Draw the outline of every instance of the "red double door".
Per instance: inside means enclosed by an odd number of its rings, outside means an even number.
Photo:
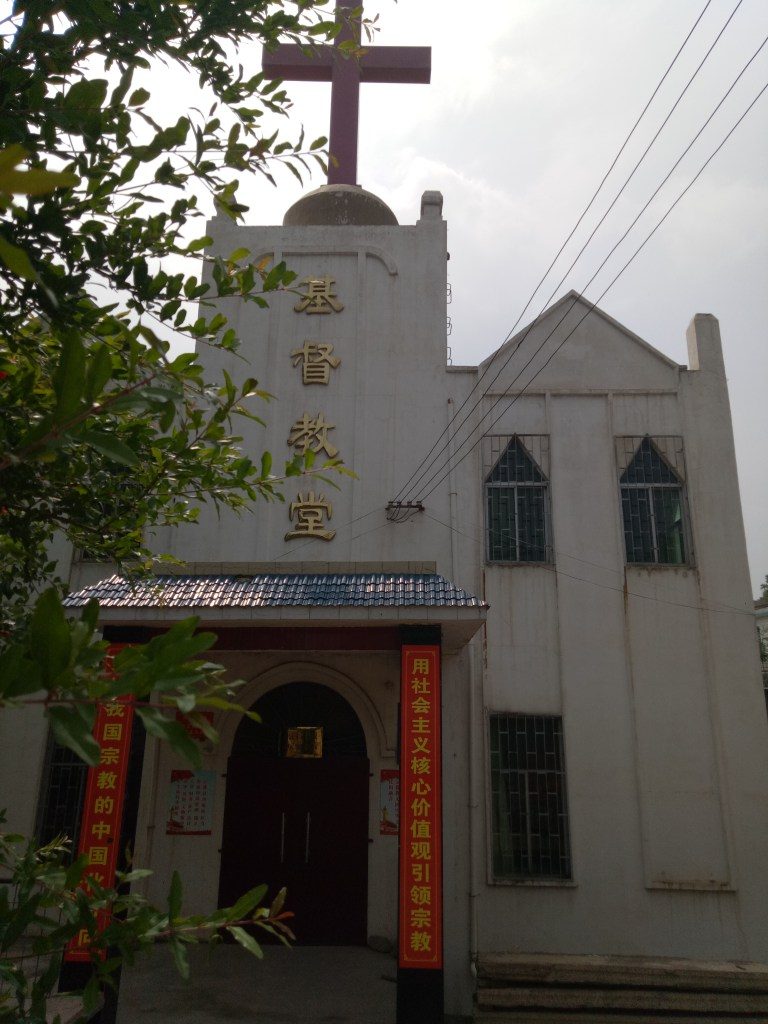
[[[287,888],[286,908],[296,915],[289,923],[301,945],[358,944],[366,943],[367,893],[369,761],[365,758],[349,757],[306,759],[234,756],[228,762],[219,895],[219,906],[229,906],[248,889],[267,882],[271,899],[282,886]]]

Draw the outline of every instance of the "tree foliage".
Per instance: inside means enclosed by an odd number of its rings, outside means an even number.
[[[277,84],[230,64],[233,47],[259,60],[261,44],[274,45],[279,36],[305,43],[336,31],[335,23],[322,21],[320,0],[302,0],[294,5],[236,0],[144,0],[130,4],[108,0],[17,0],[0,52],[0,206],[0,378],[2,382],[0,596],[9,626],[33,587],[51,572],[45,552],[55,529],[65,530],[74,544],[98,556],[139,563],[148,559],[148,527],[195,519],[200,501],[211,500],[239,508],[258,497],[278,497],[270,459],[254,461],[240,452],[235,424],[240,417],[258,418],[253,402],[269,397],[252,379],[237,389],[230,380],[208,383],[193,352],[171,356],[168,339],[237,351],[239,335],[214,304],[225,296],[265,305],[264,293],[288,285],[294,276],[283,266],[254,265],[246,249],[213,258],[203,254],[209,239],[193,230],[202,215],[199,197],[208,192],[221,215],[238,219],[246,209],[237,199],[242,175],[272,176],[276,160],[299,176],[319,155],[325,140],[284,142],[260,129],[265,113],[286,113],[289,100]],[[166,122],[157,119],[150,88],[160,60],[188,74],[211,102],[205,112],[192,108]],[[296,460],[283,473],[300,472]]]
[[[218,215],[238,220],[246,210],[237,193],[243,176],[257,175],[270,183],[279,165],[301,178],[313,163],[322,165],[324,140],[282,139],[262,122],[290,110],[286,93],[259,71],[261,46],[289,40],[308,48],[340,31],[326,0],[17,0],[0,29],[0,705],[40,702],[58,739],[92,764],[97,755],[91,733],[96,704],[117,692],[133,694],[145,725],[194,761],[198,751],[168,714],[180,710],[194,718],[198,707],[235,708],[219,667],[199,658],[214,641],[189,619],[149,645],[119,655],[117,684],[103,670],[105,647],[96,634],[97,606],[89,606],[77,622],[66,619],[50,546],[58,534],[78,548],[136,571],[154,565],[153,529],[194,520],[203,501],[243,510],[259,499],[279,499],[282,477],[316,471],[311,456],[291,460],[276,475],[268,452],[257,459],[241,452],[237,421],[260,419],[258,405],[270,397],[257,381],[207,380],[192,345],[236,353],[241,339],[217,304],[228,297],[265,306],[272,290],[289,287],[294,276],[284,264],[254,263],[247,249],[211,256],[199,221],[212,198]],[[69,935],[87,926],[95,944],[129,955],[161,936],[168,939],[183,970],[183,945],[225,925],[253,952],[255,941],[237,922],[243,918],[277,929],[283,904],[261,908],[262,892],[211,918],[181,919],[178,882],[165,912],[146,907],[136,894],[77,887],[83,865],[66,866],[65,844],[39,849],[16,836],[0,838],[0,869],[13,877],[14,903],[0,892],[0,973],[11,986],[13,1004],[0,1019],[39,1021],[53,974],[30,988],[9,952],[26,936],[39,950],[59,952]],[[184,75],[196,107],[185,100],[168,116],[152,91],[161,65]],[[108,935],[99,935],[93,912],[108,903],[116,909]],[[102,976],[118,961],[93,959]]]

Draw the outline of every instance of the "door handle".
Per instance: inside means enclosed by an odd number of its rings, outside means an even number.
[[[284,864],[285,842],[285,823],[286,817],[285,812],[282,812],[281,817],[280,853],[280,863]]]
[[[307,811],[305,825],[305,864],[309,864],[310,840],[310,834],[311,816],[310,812]]]

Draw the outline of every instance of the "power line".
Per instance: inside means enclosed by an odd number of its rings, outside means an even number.
[[[277,562],[282,561],[290,557],[303,548],[313,543],[316,538],[309,538],[309,539],[293,546],[287,551],[268,561]],[[383,511],[383,507],[378,506],[369,511],[354,518],[342,524],[335,525],[337,532],[345,529],[365,519],[379,511]],[[370,530],[351,539],[354,540],[368,532],[373,532]],[[375,527],[374,530],[380,527]]]
[[[592,283],[619,246],[625,239],[701,135],[751,64],[768,42],[768,36],[766,36],[713,109],[657,187],[621,236],[583,287],[584,290]],[[475,431],[481,428],[482,423],[495,407],[503,399],[560,326],[572,310],[578,300],[574,298],[569,306],[558,321],[527,360],[501,395],[496,398],[489,409],[482,415],[478,424],[470,430],[469,434],[459,446],[459,451],[468,442]],[[423,485],[425,487],[448,465],[456,453],[450,456],[438,468],[434,469]],[[543,365],[523,388],[520,393],[530,384],[543,367]],[[508,365],[513,351],[503,365],[502,370]]]
[[[718,602],[722,607],[710,607],[700,604],[693,604],[675,601],[652,595],[639,594],[635,592],[626,591],[626,597],[680,607],[707,613],[721,613],[747,615],[753,617],[754,611]],[[537,563],[536,568],[576,581],[600,588],[609,590],[625,595],[624,586],[619,587],[570,574],[561,569],[556,563],[552,564]],[[425,511],[427,517],[450,531],[481,544],[483,540],[466,533],[446,523],[429,513]],[[556,551],[558,557],[572,558],[577,561],[582,561],[607,571],[619,573],[619,571],[580,559],[575,556]]]
[[[663,120],[653,137],[585,242],[542,306],[539,315],[544,312],[553,297],[584,252],[598,230],[610,213],[630,182],[717,44],[744,0],[739,0]],[[517,325],[539,289],[591,206],[641,120],[708,7],[708,2],[701,12],[626,138],[590,201],[535,289],[500,347],[510,340]],[[481,383],[493,363],[489,363],[455,413],[447,427],[443,429],[432,447],[397,494],[396,499],[418,486],[427,471],[426,466],[429,459]],[[524,343],[537,321],[537,316],[525,331],[516,349],[512,350],[482,393],[455,428],[454,437],[477,408],[485,395],[499,377],[520,346]],[[450,444],[450,437],[446,437],[446,441],[435,454],[438,458]]]
[[[703,172],[768,88],[767,82],[758,93],[688,184],[678,196],[629,259],[601,293],[596,301],[591,303],[587,311],[558,344],[531,378],[492,421],[485,430],[490,430],[509,409],[547,365],[589,315],[593,312],[597,305],[624,273]],[[453,455],[429,477],[424,486],[431,482],[437,474],[447,467],[447,471],[433,485],[429,490],[421,494],[420,500],[424,501],[473,450],[482,441],[482,435],[451,467],[450,463],[457,453]],[[516,381],[524,370],[540,351],[571,310],[578,300],[574,299],[570,307],[530,358],[515,379]],[[507,395],[507,391],[495,399],[491,407],[482,417],[481,422]],[[471,433],[459,447],[459,451],[470,438]]]
[[[655,198],[703,132],[744,74],[768,41],[766,36],[713,109],[647,201],[583,287],[584,290],[591,284]],[[495,399],[488,410],[481,416],[479,424],[472,428],[467,436],[459,446],[459,451],[468,442],[475,431],[480,428],[484,420],[503,399],[567,317],[575,306],[577,299],[574,298],[559,320],[545,337],[518,372],[502,394]],[[445,468],[449,465],[453,456],[449,455],[442,465],[434,469],[422,486],[426,487]],[[512,357],[514,351],[505,361],[491,384],[497,379]],[[543,368],[543,365],[521,390],[520,395]]]
[[[597,304],[619,279],[644,248],[656,232],[663,224],[674,209],[698,179],[712,160],[719,152],[768,88],[767,82],[760,90],[714,150],[702,165],[696,174],[672,203],[663,215],[636,250],[606,287],[595,302],[591,303],[585,314],[559,343],[531,378],[516,395],[512,396],[511,401],[491,423],[489,429],[504,415],[536,377],[548,364],[560,350],[566,342],[590,314],[597,308]],[[734,81],[712,112],[707,120],[673,167],[671,173],[699,136],[706,125],[736,84],[745,71],[768,41],[768,37],[766,37]],[[450,466],[451,456],[441,469],[449,467],[447,472],[425,493],[424,498],[428,497],[447,477],[449,473],[459,465],[477,446],[483,438],[481,436],[461,457],[454,466]],[[338,526],[338,529],[343,529],[363,520],[379,511],[385,510],[378,506]],[[312,538],[295,546],[283,555],[271,560],[280,561],[294,554],[298,550],[312,543]],[[564,316],[547,336],[531,358],[524,366],[523,370],[529,365],[531,361],[562,322]],[[385,523],[357,535],[353,539],[357,539],[386,525]],[[495,400],[489,412],[506,396],[506,392]],[[637,220],[641,214],[638,214],[629,229],[616,245],[620,243]],[[440,523],[435,517],[425,512],[431,518]],[[575,299],[567,312],[571,310],[575,304]],[[662,183],[662,186],[669,177],[669,173]],[[596,566],[602,569],[607,567]],[[466,443],[466,438],[461,447]],[[452,528],[442,523],[447,528]],[[519,379],[519,373],[515,379]],[[566,556],[575,558],[577,556]],[[603,263],[598,270],[602,268]],[[476,540],[478,538],[470,538]]]

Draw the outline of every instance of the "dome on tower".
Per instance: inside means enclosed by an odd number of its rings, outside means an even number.
[[[282,223],[286,226],[331,225],[338,226],[366,225],[370,226],[397,225],[398,221],[392,211],[380,198],[357,185],[339,184],[326,184],[304,195],[287,210]]]

